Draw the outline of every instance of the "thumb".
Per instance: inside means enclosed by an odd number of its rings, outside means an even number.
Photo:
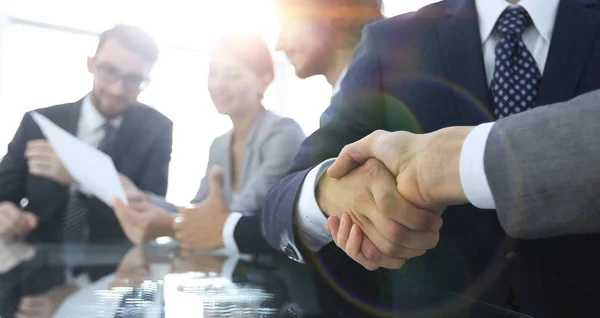
[[[373,145],[379,132],[375,132],[360,140],[344,147],[331,167],[330,166],[327,172],[328,176],[335,178],[340,178],[347,174],[355,168],[361,165],[369,159],[369,158],[374,157],[373,152]]]
[[[37,227],[38,223],[38,219],[36,215],[30,212],[26,211],[25,210],[23,215],[26,224],[29,230],[34,229]]]
[[[224,182],[224,173],[222,167],[218,166],[219,165],[215,165],[211,168],[210,172],[209,181],[209,196],[214,195],[222,195],[222,191]]]

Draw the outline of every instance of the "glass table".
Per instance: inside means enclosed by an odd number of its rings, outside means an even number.
[[[174,241],[162,239],[143,246],[119,245],[32,245],[20,242],[0,242],[0,318],[23,317],[199,317],[359,317],[388,315],[371,308],[359,308],[351,305],[352,299],[336,295],[340,290],[318,274],[311,266],[295,263],[282,256],[264,255],[227,255],[223,253],[194,253],[181,251]],[[455,299],[460,299],[460,304],[445,304],[426,306],[422,310],[405,313],[404,317],[528,317],[523,315],[465,297],[454,295]],[[414,296],[443,295],[448,292],[415,282],[405,281],[402,286]]]

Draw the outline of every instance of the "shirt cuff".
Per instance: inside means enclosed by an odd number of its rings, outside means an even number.
[[[486,144],[488,136],[494,123],[487,123],[478,126],[470,132],[465,141],[461,150],[459,167],[460,169],[460,177],[463,190],[469,202],[478,208],[483,209],[495,209],[495,202],[485,173],[484,164],[484,157]]]
[[[333,241],[331,234],[326,231],[325,227],[327,223],[327,217],[321,210],[318,205],[315,192],[319,179],[335,161],[335,157],[325,161],[311,170],[307,175],[302,185],[298,202],[296,208],[295,219],[300,231],[299,236],[306,244],[309,249],[313,252],[317,252],[324,246]]]
[[[234,236],[237,224],[242,216],[242,213],[238,212],[231,212],[227,218],[225,222],[222,234],[222,237],[226,250],[233,253],[240,253]]]
[[[239,258],[236,256],[231,256],[227,257],[223,265],[220,275],[223,278],[225,278],[231,281],[233,279],[233,275],[238,263]]]

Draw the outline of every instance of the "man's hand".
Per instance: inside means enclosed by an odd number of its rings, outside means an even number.
[[[436,247],[438,240],[438,232],[442,224],[441,217],[427,210],[419,208],[409,202],[398,193],[394,177],[386,167],[379,161],[375,159],[371,159],[346,175],[338,179],[325,175],[319,180],[316,193],[317,201],[321,209],[326,215],[340,217],[347,212],[352,223],[358,225],[367,236],[369,240],[363,240],[364,244],[369,246],[374,245],[383,253],[377,259],[375,254],[366,255],[369,261],[378,265],[390,268],[400,268],[406,259],[423,255],[427,250]]]
[[[44,178],[50,179],[58,183],[65,185],[70,185],[76,183],[76,182],[65,168],[53,149],[46,140],[32,140],[27,143],[25,154],[27,160],[29,172],[33,175]]]
[[[36,216],[30,212],[24,211],[17,207],[11,202],[2,202],[0,205],[0,238],[10,239],[14,236],[22,235],[36,228],[38,224],[38,220]]]
[[[375,158],[381,161],[393,174],[396,179],[398,192],[405,198],[419,207],[435,210],[441,212],[449,205],[464,204],[468,202],[461,186],[459,169],[460,153],[465,139],[473,127],[453,127],[444,129],[428,134],[418,135],[401,131],[395,132],[377,131],[359,141],[345,147],[327,173],[330,177],[337,178],[341,177],[371,158]]]
[[[344,213],[341,220],[335,216],[330,217],[326,226],[326,230],[330,232],[336,245],[355,261],[367,269],[372,271],[381,267],[391,269],[398,269],[402,267],[406,261],[406,258],[392,258],[385,255],[374,245],[368,237],[364,236],[362,230],[357,225],[352,223],[351,219],[348,213]]]
[[[131,203],[143,203],[148,202],[148,198],[145,193],[138,188],[133,181],[123,174],[119,173],[119,179],[122,186],[124,190],[128,200]]]
[[[460,153],[464,140],[472,128],[450,128],[426,135],[416,135],[405,132],[392,132],[378,131],[353,144],[347,146],[343,149],[338,158],[328,171],[328,176],[340,178],[373,158],[381,160],[396,178],[398,192],[405,198],[420,207],[434,211],[441,214],[447,205],[460,204],[467,202],[460,183],[459,165]],[[326,228],[332,235],[337,246],[344,251],[353,259],[368,269],[372,269],[378,266],[387,267],[381,260],[382,251],[380,247],[372,243],[369,234],[363,235],[364,231],[351,219],[345,216],[341,220],[336,216],[330,216]],[[406,211],[397,211],[397,216],[402,218],[407,216]]]
[[[230,212],[229,208],[222,191],[223,185],[223,173],[222,168],[218,166],[214,166],[210,172],[209,194],[204,201],[197,205],[192,207],[181,207],[178,211],[182,214],[173,221],[173,228],[175,232],[175,236],[180,242],[182,247],[187,250],[199,249],[206,250],[210,250],[220,248],[224,246],[222,235],[224,225]]]
[[[0,274],[6,273],[10,271],[22,263],[30,260],[34,258],[36,252],[35,248],[31,245],[27,243],[19,241],[7,240],[0,239]]]
[[[148,241],[161,236],[174,236],[171,227],[174,217],[159,207],[149,203],[132,203],[126,205],[117,199],[113,203],[113,209],[121,226],[129,240],[136,244],[142,244]]]

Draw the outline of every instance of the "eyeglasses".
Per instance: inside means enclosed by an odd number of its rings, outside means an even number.
[[[112,84],[117,82],[122,81],[124,89],[128,91],[142,91],[149,85],[150,79],[140,75],[134,74],[122,74],[119,70],[112,66],[107,64],[101,63],[95,63],[94,68],[98,75],[108,84]]]

